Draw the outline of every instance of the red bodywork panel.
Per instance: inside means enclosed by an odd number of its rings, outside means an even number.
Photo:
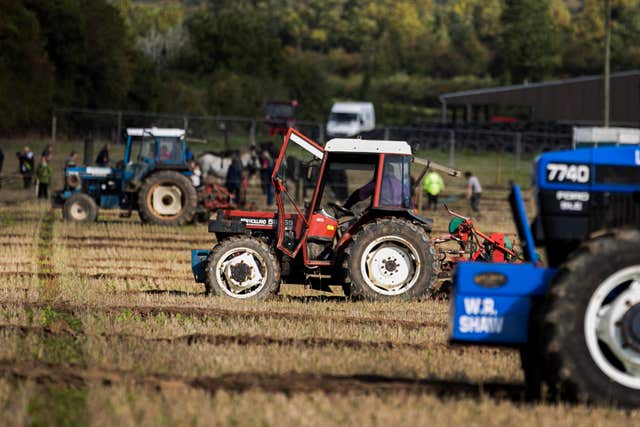
[[[338,225],[337,220],[331,218],[319,213],[316,213],[311,216],[309,223],[309,228],[307,234],[308,238],[319,238],[332,240],[335,235]]]
[[[229,220],[236,220],[245,224],[246,229],[265,230],[277,230],[278,223],[277,214],[274,212],[264,212],[240,210],[225,210],[222,215],[222,219]],[[288,229],[294,225],[294,216],[288,213],[285,217],[285,228]]]

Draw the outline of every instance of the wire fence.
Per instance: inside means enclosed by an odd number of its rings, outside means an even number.
[[[263,140],[271,139],[282,132],[282,128],[278,129],[267,121],[248,117],[237,116],[172,114],[130,111],[80,109],[76,108],[61,108],[54,110],[51,122],[51,138],[54,143],[57,139],[78,140],[90,138],[97,141],[106,141],[118,144],[124,140],[124,133],[127,128],[177,128],[186,129],[188,137],[207,143],[207,149],[224,151],[247,148]],[[313,139],[324,142],[324,125],[319,123],[303,121],[295,121],[296,127]]]
[[[422,123],[411,126],[392,126],[380,127],[359,136],[364,139],[403,140],[410,144],[417,155],[449,166],[472,171],[485,183],[499,185],[513,181],[529,185],[530,164],[537,154],[545,151],[570,148],[572,139],[569,126],[525,124],[512,128],[490,128],[494,125]],[[274,132],[273,126],[264,120],[239,116],[212,116],[107,110],[71,109],[55,109],[51,123],[51,140],[83,141],[89,138],[95,141],[108,141],[116,144],[122,141],[126,127],[173,127],[186,129],[188,138],[207,142],[204,144],[191,146],[196,154],[208,151],[248,150],[250,146],[269,142],[278,147],[282,139],[281,132]],[[326,139],[323,123],[296,121],[295,128],[323,145]]]

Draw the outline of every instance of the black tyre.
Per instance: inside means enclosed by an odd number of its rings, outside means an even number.
[[[543,333],[545,361],[544,373],[551,395],[565,399],[610,404],[638,408],[640,404],[640,232],[633,230],[608,235],[589,241],[572,254],[559,270],[552,283],[544,313]]]
[[[364,226],[354,237],[352,242],[345,252],[344,264],[346,277],[350,283],[345,284],[345,294],[355,299],[379,300],[390,299],[416,300],[425,296],[435,281],[436,277],[435,251],[426,232],[420,227],[405,220],[394,218],[384,218]]]
[[[98,215],[98,207],[93,198],[86,194],[82,193],[75,193],[65,201],[63,208],[63,218],[68,221],[85,223],[94,222]]]
[[[273,251],[266,243],[259,239],[243,236],[226,238],[216,245],[209,257],[206,269],[205,287],[207,294],[217,295],[233,299],[251,299],[264,300],[276,294],[279,289],[281,273],[279,264]]]
[[[186,224],[192,220],[195,214],[197,205],[197,194],[195,189],[188,178],[179,172],[171,171],[162,171],[153,174],[146,178],[138,194],[138,209],[142,221],[156,224],[173,226]]]

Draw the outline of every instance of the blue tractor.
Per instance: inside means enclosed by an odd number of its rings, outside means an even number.
[[[184,129],[165,129],[153,128],[149,129],[129,128],[126,132],[126,143],[124,160],[113,166],[76,166],[65,168],[65,188],[52,196],[53,207],[62,207],[65,220],[80,222],[92,222],[96,220],[99,209],[122,209],[124,216],[128,216],[133,210],[137,210],[143,222],[165,225],[181,225],[191,221],[196,213],[197,205],[197,193],[190,179],[191,171],[188,165]]]
[[[544,153],[535,162],[533,195],[537,208],[537,215],[529,227],[519,187],[513,185],[510,200],[526,262],[519,264],[460,263],[455,273],[452,303],[451,341],[456,342],[513,346],[519,348],[529,397],[536,398],[541,396],[633,407],[640,407],[640,230],[640,149],[637,145],[583,149]],[[547,265],[543,267],[535,251],[536,244],[545,248]]]

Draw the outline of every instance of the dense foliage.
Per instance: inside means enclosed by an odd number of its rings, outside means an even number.
[[[599,0],[187,0],[179,1],[90,0],[0,0],[0,132],[20,132],[44,127],[52,107],[78,107],[257,116],[267,99],[299,99],[304,118],[322,120],[334,98],[375,101],[379,118],[387,123],[414,120],[438,104],[437,95],[449,91],[602,72],[604,28],[603,2]],[[612,70],[640,68],[640,0],[613,0]]]

